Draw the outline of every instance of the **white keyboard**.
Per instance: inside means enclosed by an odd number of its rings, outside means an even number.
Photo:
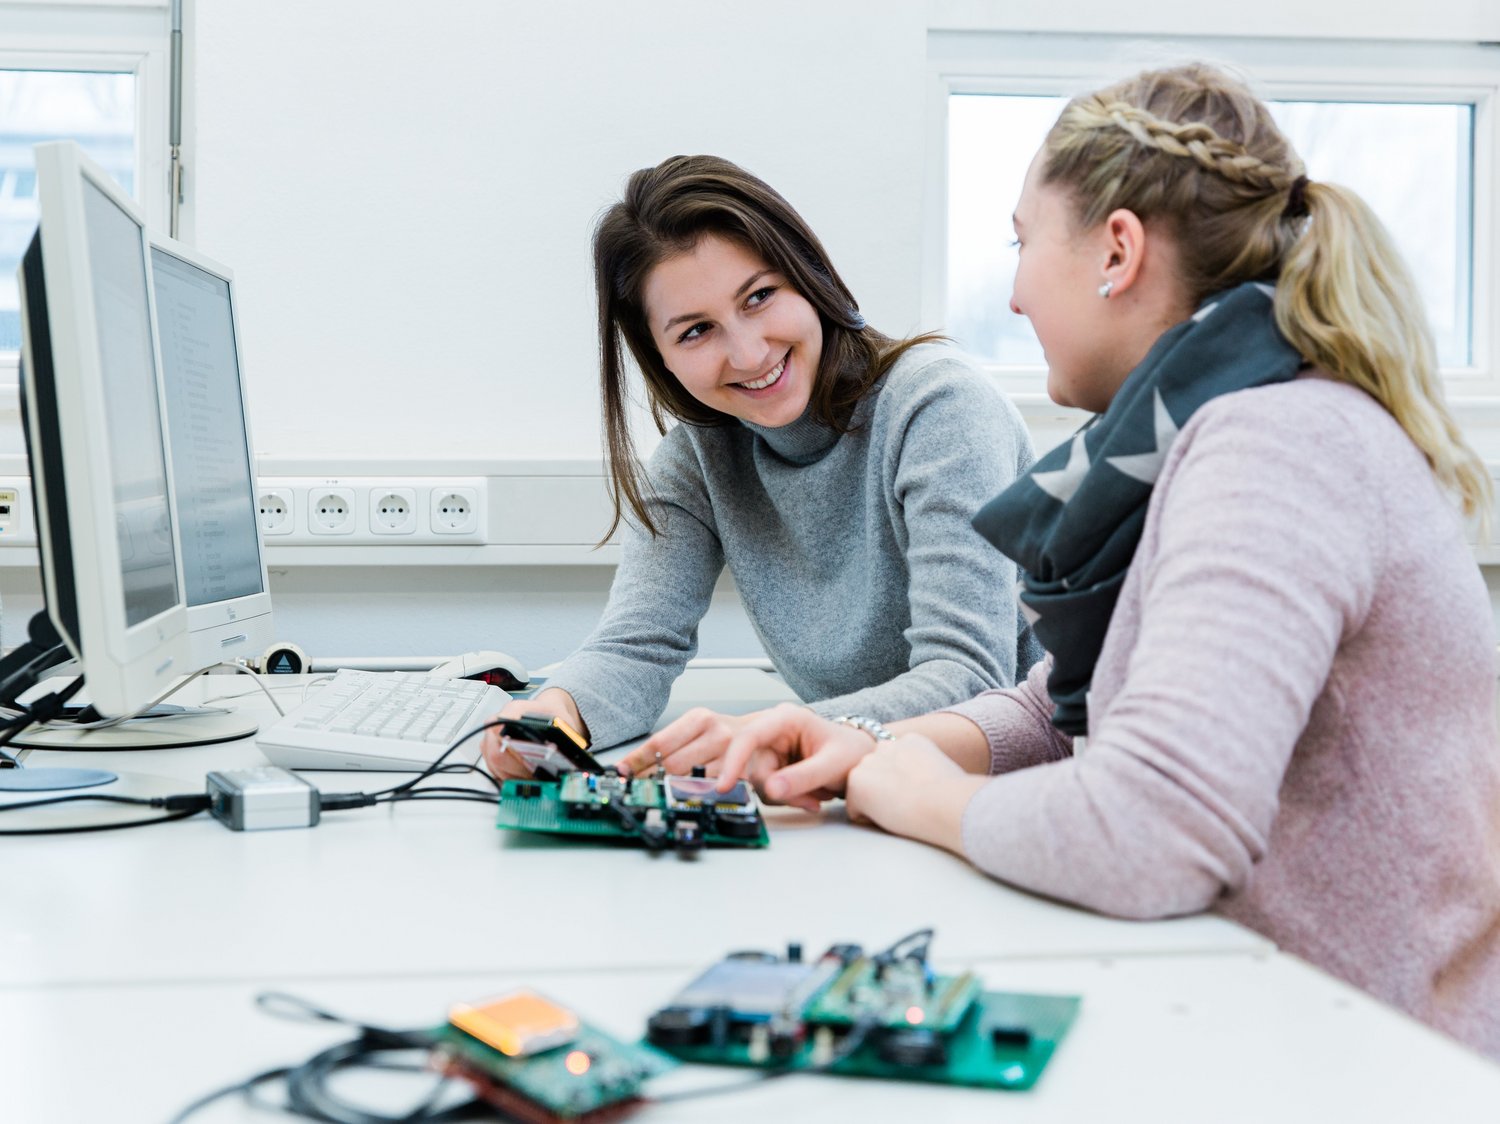
[[[313,685],[306,701],[260,732],[255,741],[271,763],[290,769],[425,771],[458,738],[482,725],[511,699],[499,687],[464,679],[438,678],[421,673],[368,671],[343,669],[324,685]],[[475,762],[480,754],[482,735],[473,736],[446,758],[445,762]]]

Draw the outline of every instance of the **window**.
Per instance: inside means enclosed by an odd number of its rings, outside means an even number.
[[[16,269],[34,231],[37,217],[33,145],[46,140],[73,139],[141,202],[153,226],[167,228],[166,164],[167,160],[169,15],[167,0],[105,0],[88,6],[62,2],[12,3],[0,0],[0,380],[15,369],[19,344],[19,316]]]
[[[20,347],[19,308],[16,274],[21,257],[31,240],[37,218],[33,146],[41,141],[76,139],[87,154],[112,173],[125,190],[133,192],[137,180],[135,144],[135,77],[129,73],[106,73],[0,70],[0,352],[16,352]]]
[[[1417,278],[1450,387],[1465,393],[1500,394],[1492,342],[1496,336],[1493,192],[1500,54],[1477,47],[1348,44],[1183,42],[1171,44],[1173,58],[1202,56],[1240,63],[1253,77],[1313,178],[1342,183],[1358,191],[1381,218]],[[1049,49],[1020,56],[1006,36],[933,34],[934,111],[947,145],[938,162],[942,189],[932,192],[944,205],[927,244],[941,264],[928,264],[926,321],[940,323],[964,347],[995,366],[1013,393],[1040,393],[1043,358],[1028,323],[1008,310],[1016,259],[1009,217],[1028,164],[1069,95],[1154,63],[1154,59],[1108,64],[1098,40],[1052,38]]]

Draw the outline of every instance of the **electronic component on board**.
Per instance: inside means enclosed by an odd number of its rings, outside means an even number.
[[[587,739],[562,718],[528,715],[500,720],[496,727],[501,737],[501,747],[521,760],[540,780],[555,780],[567,773],[579,770],[597,774],[605,771],[605,767],[589,752]]]
[[[706,822],[720,835],[738,838],[750,838],[758,835],[760,818],[757,801],[747,781],[739,780],[725,793],[716,792],[716,779],[698,776],[668,776],[664,778],[666,808],[674,814],[678,823],[688,820]]]
[[[530,991],[518,991],[475,1005],[457,1004],[450,1013],[450,1024],[508,1056],[526,1056],[572,1042],[578,1036],[579,1024],[572,1012]]]
[[[676,1066],[672,1059],[647,1045],[624,1043],[578,1019],[571,1010],[531,991],[519,991],[475,1004],[457,1004],[450,1014],[450,1022],[436,1033],[435,1063],[442,1072],[466,1080],[481,1097],[511,1118],[533,1124],[553,1124],[614,1118],[641,1097],[642,1083]]]
[[[633,842],[658,850],[674,850],[686,856],[707,847],[736,846],[763,847],[770,842],[755,791],[742,780],[725,793],[715,792],[713,779],[697,776],[629,777],[607,767],[600,772],[568,772],[555,781],[506,781],[502,786],[497,823],[501,828],[566,835],[579,835]]]
[[[786,957],[765,953],[734,953],[703,971],[648,1020],[646,1041],[682,1060],[699,1063],[771,1067],[1007,1089],[1031,1088],[1077,1015],[1078,997],[985,992],[974,974],[937,975],[926,962],[931,930],[922,930],[878,953],[866,954],[858,945],[836,944],[815,961],[804,962],[800,945],[790,945]]]

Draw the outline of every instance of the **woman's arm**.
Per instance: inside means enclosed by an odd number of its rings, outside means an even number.
[[[1204,407],[1180,436],[1160,482],[1130,582],[1137,584],[1139,626],[1131,640],[1126,681],[1092,725],[1088,749],[1077,757],[993,779],[970,798],[962,816],[962,849],[977,866],[1006,881],[1120,916],[1153,917],[1199,911],[1244,884],[1265,852],[1287,764],[1323,691],[1341,641],[1358,632],[1373,596],[1385,535],[1380,496],[1360,467],[1369,454],[1323,396],[1309,401],[1267,391],[1254,391]],[[892,793],[888,782],[865,797],[867,810]],[[861,792],[857,768],[850,791]]]
[[[954,357],[946,356],[909,371],[898,365],[877,398],[874,428],[881,445],[872,449],[870,471],[881,472],[886,502],[904,554],[908,576],[908,670],[883,683],[813,703],[814,710],[826,716],[855,712],[886,721],[926,713],[993,688],[1016,683],[1018,634],[1022,629],[1014,595],[1016,566],[980,537],[970,522],[980,507],[1014,480],[1033,460],[1030,438],[1016,410],[984,376]]]
[[[849,772],[877,747],[871,735],[821,718],[807,708],[783,706],[748,717],[732,734],[719,769],[720,788],[725,791],[735,778],[746,774],[769,799],[811,808],[820,800],[844,794]],[[1050,661],[1035,664],[1024,683],[1016,689],[990,691],[947,710],[883,724],[902,743],[920,739],[949,759],[960,772],[971,776],[1017,769],[1068,757],[1073,741],[1050,725],[1051,702],[1045,687]],[[636,768],[645,767],[650,757],[636,753],[630,763]],[[964,808],[951,808],[954,831]],[[901,832],[932,842],[926,835],[913,830]],[[980,785],[968,785],[964,790],[966,800]]]
[[[623,551],[602,619],[578,651],[566,659],[548,679],[547,686],[565,691],[573,700],[593,742],[602,748],[648,732],[665,708],[672,684],[697,649],[697,632],[725,560],[689,443],[673,430],[651,458],[649,473],[653,492],[648,501],[661,533],[653,538],[628,519],[622,522]]]

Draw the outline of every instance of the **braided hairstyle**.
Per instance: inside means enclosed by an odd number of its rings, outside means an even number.
[[[1275,316],[1280,330],[1307,361],[1369,393],[1389,411],[1426,457],[1438,481],[1456,495],[1465,514],[1477,515],[1487,535],[1492,487],[1488,470],[1466,441],[1444,401],[1435,351],[1416,286],[1381,222],[1353,190],[1307,179],[1301,161],[1264,106],[1243,82],[1214,67],[1197,63],[1143,73],[1070,102],[1046,137],[1040,158],[1042,182],[1067,190],[1079,229],[1091,229],[1117,209],[1132,210],[1146,225],[1157,224],[1172,237],[1179,261],[1179,279],[1194,306],[1213,293],[1250,280],[1276,284]]]

